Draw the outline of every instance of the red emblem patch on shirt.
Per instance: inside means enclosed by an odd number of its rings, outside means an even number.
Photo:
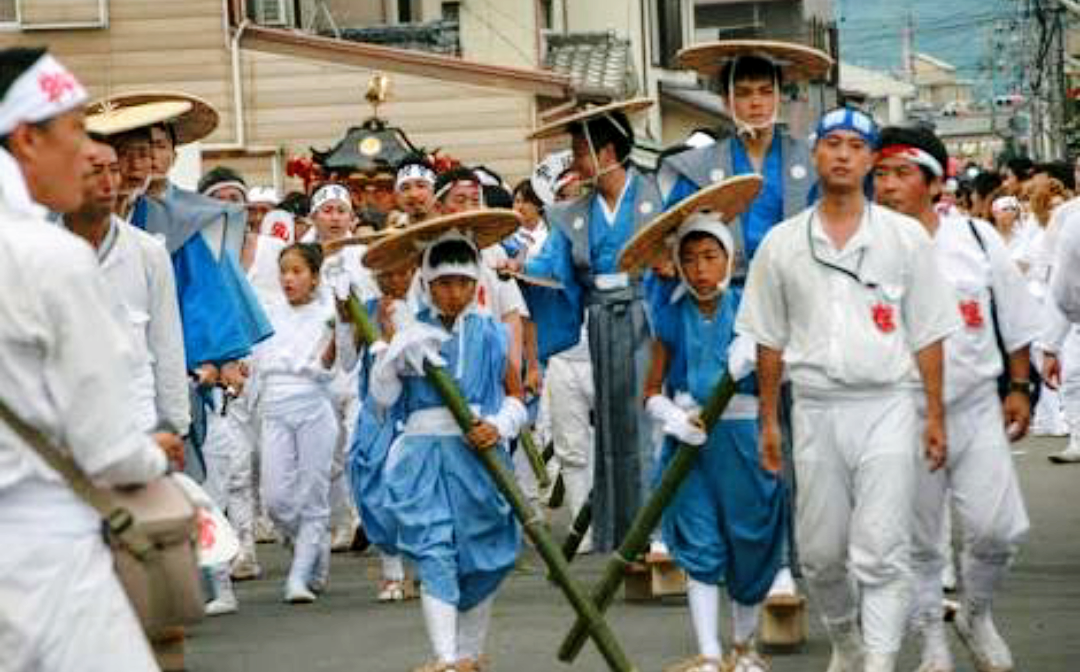
[[[975,300],[968,300],[959,302],[959,308],[961,316],[966,326],[973,329],[980,329],[985,325],[980,303]]]
[[[485,287],[482,283],[478,288],[477,295],[477,305],[481,307],[486,307],[487,305]]]
[[[896,328],[894,307],[888,304],[882,303],[876,303],[871,310],[871,314],[873,321],[879,330],[884,333],[892,333]]]
[[[69,73],[61,71],[54,72],[45,72],[40,75],[38,79],[38,83],[39,87],[50,103],[56,103],[60,101],[68,94],[76,91],[78,84],[74,77]]]
[[[207,515],[200,509],[197,517],[198,535],[198,539],[199,547],[203,549],[209,549],[213,547],[216,542],[217,530],[215,521],[211,516]]]
[[[271,229],[271,235],[280,239],[288,243],[289,235],[289,231],[287,226],[283,222],[278,222],[273,225]]]

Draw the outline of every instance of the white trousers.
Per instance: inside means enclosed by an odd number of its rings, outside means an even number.
[[[1029,521],[1012,458],[1010,445],[1004,430],[1001,406],[994,381],[947,408],[946,428],[948,440],[948,458],[946,467],[933,473],[924,467],[916,469],[915,517],[912,556],[917,584],[917,614],[920,618],[941,621],[941,574],[945,561],[941,548],[943,509],[952,504],[962,531],[965,569],[973,565],[1001,570],[978,572],[978,575],[1001,575],[1029,530]],[[965,595],[989,602],[994,585],[978,585],[974,577],[964,576]]]
[[[207,412],[207,433],[202,449],[206,467],[206,478],[204,488],[217,505],[224,511],[238,534],[243,550],[250,553],[254,553],[254,522],[257,504],[255,468],[256,458],[256,430],[252,425],[253,421],[242,398],[230,402],[224,416],[217,410]]]
[[[921,452],[914,395],[905,391],[862,395],[842,394],[810,398],[796,392],[794,408],[794,461],[798,482],[796,531],[801,560],[810,589],[828,625],[861,618],[865,646],[870,652],[893,653],[900,649],[911,597],[910,540],[915,470]]]
[[[1062,388],[1061,392],[1068,429],[1073,441],[1080,442],[1080,326],[1073,324],[1063,346],[1061,356],[1061,360],[1063,372]]]
[[[114,572],[111,553],[99,535],[52,535],[20,528],[0,529],[0,621],[0,672],[157,672],[158,668],[133,609]]]
[[[330,506],[331,526],[336,529],[341,526],[355,527],[358,519],[348,477],[348,471],[345,467],[348,454],[359,415],[360,401],[357,394],[353,393],[336,400],[336,408],[340,429],[333,455],[330,486]]]
[[[576,515],[587,500],[592,489],[594,457],[594,429],[590,420],[590,414],[595,405],[595,394],[591,361],[567,358],[557,355],[549,359],[546,378],[547,392],[550,396],[550,420],[554,454],[562,474],[568,502],[572,515]]]
[[[333,458],[339,432],[337,420],[333,407],[327,399],[314,403],[305,403],[297,408],[282,412],[277,409],[269,409],[264,413],[262,433],[263,445],[261,486],[263,499],[270,517],[281,532],[291,539],[297,539],[303,525],[309,523],[324,529],[328,526],[330,514],[330,484]]]

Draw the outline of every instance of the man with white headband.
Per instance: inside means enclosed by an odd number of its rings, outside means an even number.
[[[644,110],[653,103],[646,98],[587,108],[533,131],[530,140],[570,134],[574,168],[594,190],[579,198],[552,206],[547,212],[552,229],[540,253],[522,265],[515,261],[507,264],[511,269],[560,281],[568,312],[577,324],[586,324],[593,369],[597,436],[592,501],[594,547],[608,552],[620,544],[644,500],[652,453],[648,420],[638,397],[646,368],[648,337],[642,282],[617,271],[617,255],[628,240],[660,211],[660,198],[653,181],[630,163],[634,132],[627,114]]]
[[[415,156],[404,159],[397,169],[395,187],[395,199],[398,210],[406,215],[409,222],[414,223],[422,221],[432,214],[435,199],[434,194],[434,185],[437,177],[435,171],[423,157]]]
[[[1041,316],[1023,278],[996,232],[986,223],[958,215],[939,216],[933,206],[933,196],[941,189],[947,158],[945,147],[931,131],[919,128],[888,127],[881,132],[881,148],[874,173],[875,197],[880,204],[917,219],[932,237],[939,267],[955,291],[955,310],[965,326],[946,338],[944,392],[949,445],[945,467],[932,473],[925,469],[917,469],[912,557],[916,583],[915,623],[922,636],[922,672],[951,672],[955,669],[944,629],[942,610],[942,514],[945,509],[956,508],[964,538],[962,564],[963,606],[955,621],[961,640],[970,648],[979,669],[1012,670],[1011,651],[996,630],[990,610],[993,597],[1030,526],[1009,446],[1025,434],[1030,420],[1030,345],[1040,333]],[[1009,385],[1003,406],[998,387],[999,376],[1008,371]],[[999,352],[999,341],[1007,352]]]
[[[330,387],[341,426],[331,476],[331,544],[334,551],[346,550],[353,543],[358,521],[345,473],[345,459],[359,415],[359,369],[347,370],[338,365],[335,369],[335,378]],[[326,256],[321,270],[322,280],[320,287],[323,301],[334,302],[336,292],[343,294],[350,286],[362,303],[381,295],[372,273],[363,263],[363,256],[367,249],[366,245],[347,245]],[[325,245],[353,235],[357,222],[350,190],[342,184],[326,183],[312,194],[310,218],[313,223],[313,241]]]
[[[83,114],[86,92],[73,75],[42,49],[11,49],[0,52],[0,281],[7,290],[0,301],[0,374],[5,382],[0,400],[7,410],[54,441],[91,478],[104,485],[139,485],[165,473],[167,462],[163,450],[181,452],[182,444],[170,435],[151,436],[137,426],[128,406],[131,390],[127,375],[136,360],[128,332],[112,315],[103,278],[90,247],[70,233],[46,222],[47,211],[70,213],[79,208],[83,200],[82,179],[87,170]],[[112,556],[102,536],[102,520],[6,421],[0,421],[0,590],[0,660],[6,669],[63,672],[76,669],[91,672],[156,672],[158,668],[131,605],[114,572]]]
[[[939,270],[931,240],[916,220],[865,201],[863,185],[872,168],[878,136],[874,121],[858,110],[840,108],[824,114],[817,126],[814,160],[823,195],[819,203],[769,231],[751,265],[736,328],[758,343],[757,367],[761,408],[761,448],[766,469],[780,470],[779,387],[786,366],[793,385],[794,460],[797,479],[796,530],[803,569],[834,646],[830,672],[893,672],[912,598],[910,543],[917,468],[938,471],[946,461],[943,391],[943,340],[960,326],[953,293]],[[920,424],[916,401],[921,377],[926,419]]]

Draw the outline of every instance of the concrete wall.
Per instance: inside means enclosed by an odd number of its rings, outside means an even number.
[[[534,0],[462,0],[460,10],[460,22],[462,54],[465,59],[486,63],[533,68],[539,65],[537,14]]]

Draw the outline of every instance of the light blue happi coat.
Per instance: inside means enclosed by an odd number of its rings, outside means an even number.
[[[761,468],[758,444],[758,421],[750,419],[722,419],[714,426],[693,467],[664,512],[661,525],[663,538],[677,564],[700,582],[714,584],[725,583],[731,596],[742,604],[753,605],[764,599],[782,562],[786,530],[785,490],[779,479]],[[728,350],[734,337],[734,321],[741,295],[740,289],[730,288],[724,294],[713,317],[706,320],[689,292],[676,301],[652,306],[658,339],[663,343],[670,356],[665,385],[667,394],[673,397],[680,392],[688,392],[700,406],[704,404],[728,367]],[[669,464],[677,447],[673,439],[667,436],[662,449],[656,480]],[[754,393],[753,376],[738,382],[739,394]]]
[[[511,508],[461,433],[446,435],[405,432],[395,439],[385,463],[385,502],[397,528],[397,550],[415,563],[425,592],[466,612],[492,594],[515,564],[521,533]],[[504,379],[509,339],[505,326],[486,316],[471,311],[459,317],[449,340],[443,343],[439,354],[446,360],[446,371],[451,375],[468,403],[478,408],[478,416],[497,414],[504,397]],[[406,418],[417,411],[444,407],[440,395],[423,376],[404,377],[402,394],[393,411]],[[418,313],[417,319],[441,327],[441,322],[428,307]],[[493,448],[508,470],[512,470],[507,447],[504,442]]]
[[[188,369],[193,370],[203,363],[220,364],[247,356],[255,345],[273,334],[273,330],[239,262],[247,219],[242,208],[170,185],[160,197],[143,196],[136,202],[131,224],[164,238],[173,261]]]

